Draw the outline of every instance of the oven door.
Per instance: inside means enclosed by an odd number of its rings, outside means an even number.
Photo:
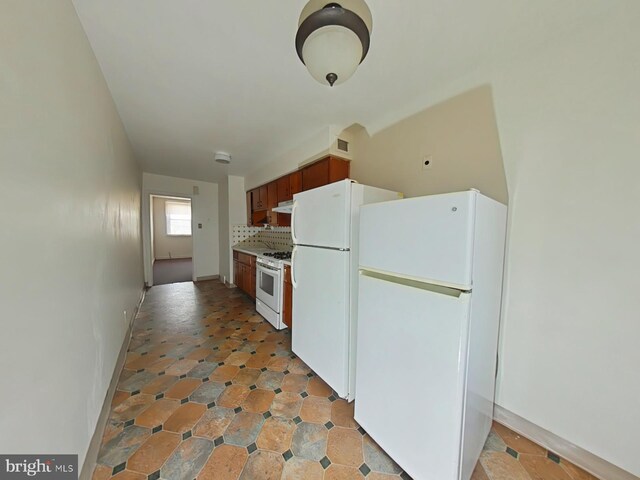
[[[280,313],[281,297],[281,288],[282,274],[280,269],[276,269],[257,263],[257,265],[256,298],[271,309],[276,313]]]

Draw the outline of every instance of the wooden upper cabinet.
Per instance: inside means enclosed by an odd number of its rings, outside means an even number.
[[[290,175],[286,175],[277,179],[277,195],[278,203],[292,199],[291,187],[290,182]]]
[[[278,215],[271,210],[278,206],[278,198],[277,181],[271,181],[267,186],[267,206],[268,210],[267,215],[267,224],[274,226],[278,226]]]
[[[253,225],[252,216],[252,191],[247,191],[246,194],[246,205],[247,219],[247,223],[248,227]]]
[[[302,169],[302,190],[304,191],[319,187],[327,184],[342,180],[349,177],[349,162],[337,157],[329,156],[312,164],[307,166]]]
[[[257,210],[266,210],[268,201],[268,191],[266,185],[257,188],[251,191],[252,195],[252,210],[256,211]]]
[[[266,208],[271,209],[277,207],[278,203],[278,198],[277,181],[273,181],[267,185],[267,204]]]
[[[267,223],[274,226],[290,226],[291,215],[279,213],[275,214],[272,210],[281,202],[292,200],[294,194],[341,180],[349,177],[349,161],[333,156],[328,156],[295,172],[291,173],[260,187],[255,188],[247,192],[247,216],[249,225],[259,226]]]
[[[319,187],[329,183],[329,161],[327,159],[315,163],[302,169],[302,186],[304,191]]]
[[[302,171],[297,171],[289,174],[289,179],[291,199],[292,199],[293,195],[302,191]]]

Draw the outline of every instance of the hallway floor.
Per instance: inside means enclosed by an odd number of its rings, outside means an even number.
[[[184,259],[173,259],[155,260],[153,264],[153,281],[154,285],[162,285],[183,282],[192,282],[193,266],[192,258],[186,258]]]
[[[121,373],[93,479],[99,480],[112,478],[122,480],[166,479],[249,480],[346,480],[351,479],[386,480],[409,478],[373,441],[353,418],[353,405],[336,397],[330,388],[290,351],[290,332],[275,330],[255,312],[254,302],[237,289],[229,289],[217,281],[156,286],[150,289],[136,318],[124,369]],[[594,480],[591,476],[502,426],[495,424],[472,480]]]

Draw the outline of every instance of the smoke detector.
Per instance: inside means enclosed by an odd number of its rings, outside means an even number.
[[[231,160],[231,155],[227,153],[221,152],[216,152],[214,156],[215,161],[222,164],[230,164]]]

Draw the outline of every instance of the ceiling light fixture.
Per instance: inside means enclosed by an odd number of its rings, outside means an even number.
[[[372,28],[372,18],[370,10],[363,0],[343,0],[338,3],[329,3],[325,0],[310,0],[304,8],[300,16],[298,29],[295,42],[298,56],[314,78],[321,83],[327,82],[330,86],[341,84],[351,77],[368,53]]]
[[[231,160],[231,155],[227,153],[221,152],[216,152],[214,156],[215,161],[222,164],[230,164]]]

